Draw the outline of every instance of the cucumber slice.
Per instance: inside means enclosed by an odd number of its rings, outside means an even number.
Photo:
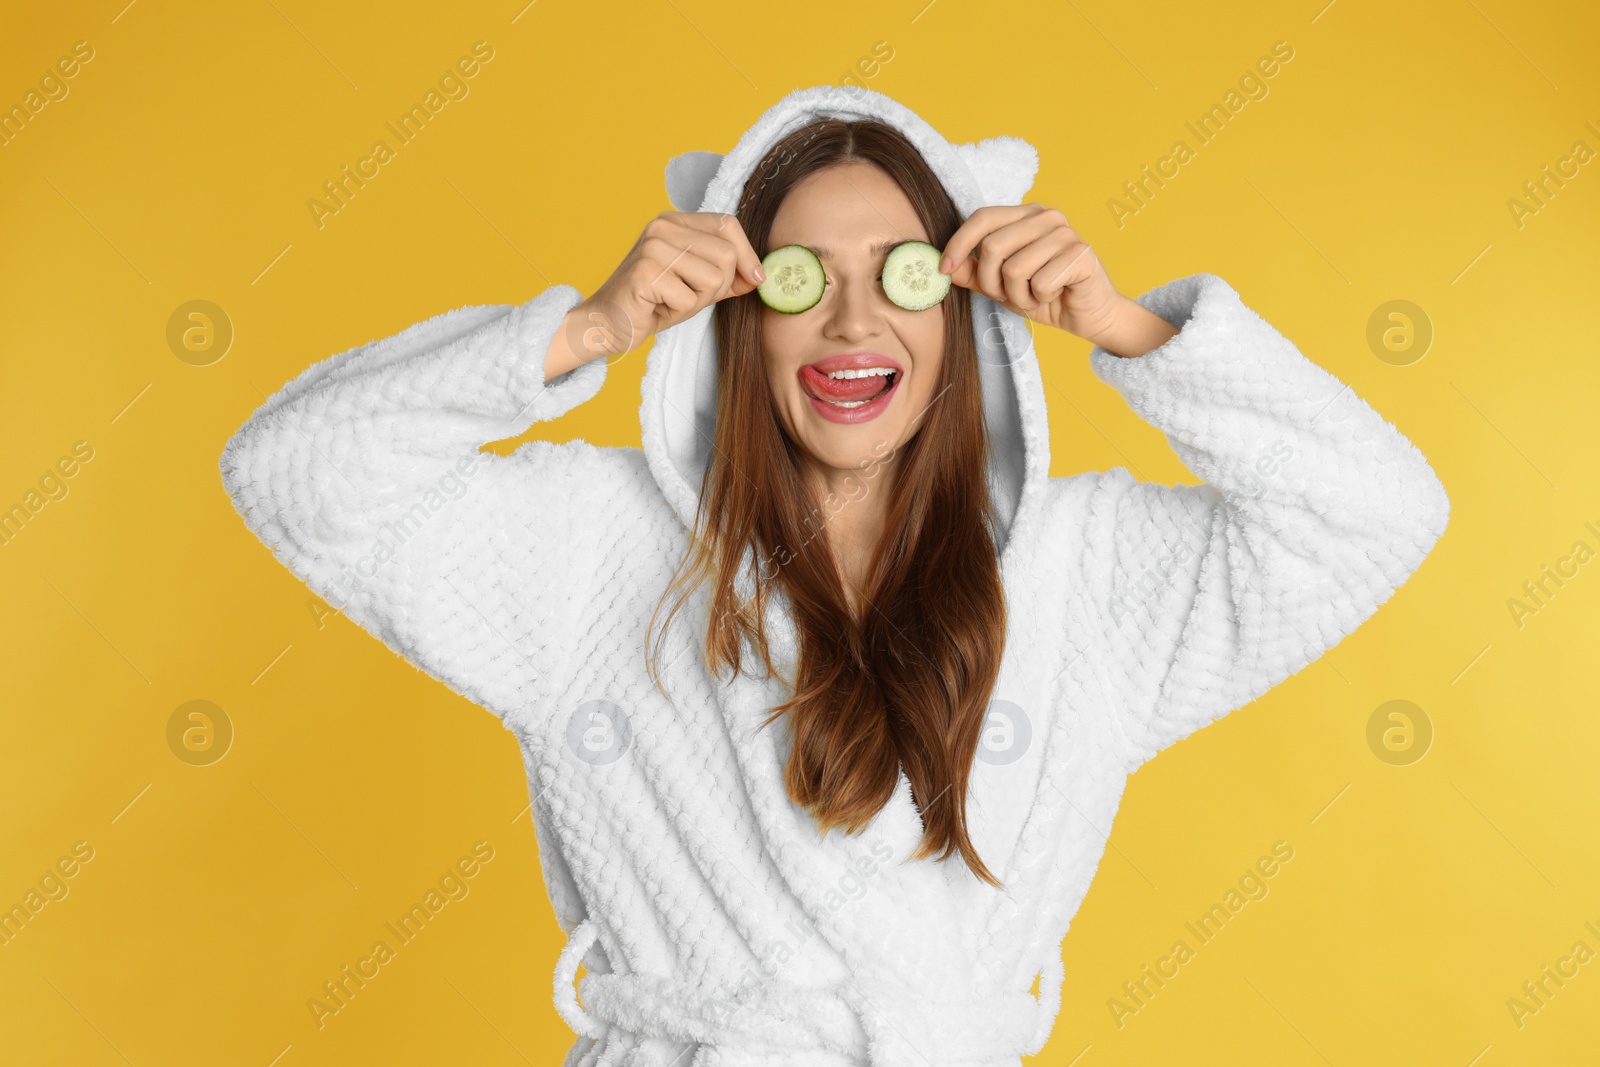
[[[942,254],[941,250],[926,242],[911,239],[896,246],[888,253],[882,273],[882,282],[885,294],[895,304],[908,310],[924,310],[939,304],[948,293],[951,285],[951,275],[939,273],[938,267]]]
[[[814,306],[822,297],[825,286],[825,275],[820,261],[810,249],[802,245],[794,244],[772,250],[762,259],[762,269],[766,279],[756,289],[763,303],[774,310],[788,314],[802,312]]]

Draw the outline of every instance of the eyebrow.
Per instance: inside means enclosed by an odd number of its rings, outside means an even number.
[[[910,238],[887,238],[874,243],[868,250],[869,255],[876,256],[885,254]],[[806,246],[822,260],[832,260],[832,250],[826,246],[818,245],[816,246]]]

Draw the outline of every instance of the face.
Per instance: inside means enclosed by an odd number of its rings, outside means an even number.
[[[921,423],[934,396],[943,358],[945,328],[942,304],[918,312],[901,308],[886,297],[879,279],[888,250],[873,246],[911,240],[932,241],[908,198],[893,177],[871,163],[854,161],[808,175],[787,194],[774,218],[767,249],[804,244],[818,254],[827,280],[819,303],[794,315],[762,307],[762,332],[768,382],[782,424],[817,473],[859,473],[868,464],[889,465]],[[893,377],[860,373],[874,368],[893,370]],[[887,380],[889,393],[882,399],[872,400]]]

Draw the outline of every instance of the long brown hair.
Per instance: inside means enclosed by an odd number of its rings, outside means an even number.
[[[826,516],[802,483],[799,451],[778,418],[765,373],[759,296],[753,292],[717,302],[713,311],[718,368],[715,437],[702,483],[693,544],[667,591],[681,589],[667,623],[703,579],[715,580],[703,655],[709,674],[742,670],[741,641],[748,640],[774,677],[764,624],[766,602],[775,585],[786,594],[793,610],[797,648],[793,697],[772,711],[764,727],[788,712],[795,742],[783,775],[788,796],[811,812],[822,832],[836,826],[858,834],[886,804],[905,770],[925,831],[912,860],[958,851],[977,877],[999,888],[970,841],[965,811],[968,780],[1003,652],[1007,621],[986,472],[990,450],[968,291],[954,286],[942,303],[946,340],[935,400],[901,453],[893,480],[863,469],[867,490],[888,493],[886,523],[869,565],[863,618],[853,616],[827,539]],[[902,186],[935,245],[942,247],[961,223],[959,211],[922,156],[898,130],[879,121],[827,118],[801,127],[773,146],[745,184],[736,215],[758,255],[766,256],[772,222],[787,192],[811,172],[861,159],[881,167]],[[733,583],[748,550],[761,562],[753,598],[740,599]],[[647,642],[647,667],[660,688],[656,664],[665,627],[654,643]]]

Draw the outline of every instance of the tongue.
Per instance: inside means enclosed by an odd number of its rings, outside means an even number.
[[[889,383],[889,377],[884,375],[872,375],[854,378],[834,379],[807,365],[802,371],[804,381],[813,395],[823,400],[850,402],[870,399],[885,391]]]

